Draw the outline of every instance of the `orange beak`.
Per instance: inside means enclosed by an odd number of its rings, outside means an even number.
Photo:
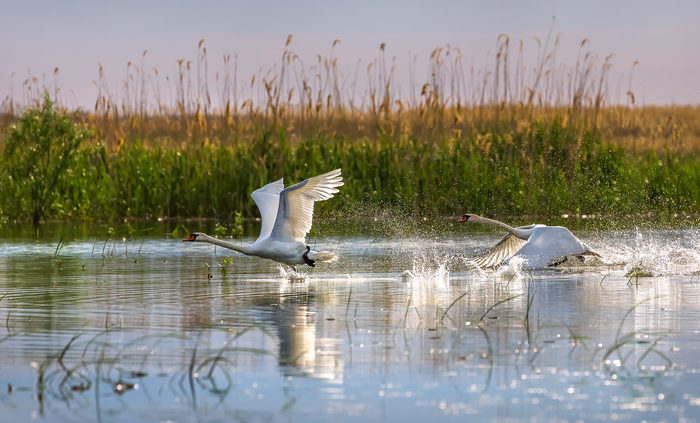
[[[194,235],[190,235],[188,238],[183,240],[183,242],[194,242],[196,238],[196,236]]]
[[[464,216],[460,218],[456,221],[459,222],[467,222],[468,220],[468,216]]]

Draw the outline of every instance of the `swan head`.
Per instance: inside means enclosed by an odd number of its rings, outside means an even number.
[[[459,222],[468,222],[470,218],[479,218],[479,216],[474,214],[464,214],[461,218],[456,221]]]
[[[204,233],[198,232],[193,232],[189,237],[183,240],[183,242],[198,242],[202,240],[198,239],[200,236],[204,236],[204,237],[208,236]]]

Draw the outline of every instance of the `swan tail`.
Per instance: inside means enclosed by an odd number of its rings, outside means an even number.
[[[338,259],[337,255],[331,252],[327,251],[322,251],[316,252],[312,251],[310,252],[309,252],[308,256],[311,260],[323,262],[332,262],[337,260]]]

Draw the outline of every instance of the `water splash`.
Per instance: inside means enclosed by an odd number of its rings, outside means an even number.
[[[592,246],[597,253],[601,254],[601,258],[591,255],[574,255],[562,260],[557,259],[557,265],[546,270],[538,269],[537,271],[553,271],[569,273],[600,273],[623,276],[683,276],[700,275],[700,230],[681,230],[677,231],[661,230],[651,230],[643,231],[637,228],[632,231],[607,231],[588,237],[582,237],[582,240]],[[452,266],[466,266],[473,275],[478,278],[496,277],[509,279],[517,275],[526,273],[523,263],[514,258],[494,269],[483,269],[476,266],[471,258],[476,254],[463,255],[458,262],[452,263]]]
[[[401,277],[429,279],[443,279],[449,277],[449,260],[437,264],[424,261],[419,259],[415,259],[412,264],[412,268],[401,273]]]
[[[279,271],[280,277],[284,280],[292,282],[304,282],[309,279],[309,275],[305,272],[301,272],[290,267],[288,268],[282,265],[278,265],[277,267]]]
[[[449,277],[451,265],[454,261],[454,255],[437,246],[423,240],[419,240],[411,243],[410,252],[411,259],[410,264],[410,269],[405,270],[400,274],[404,278],[441,279],[446,279]]]
[[[641,231],[635,228],[635,231],[620,234],[607,240],[607,245],[602,246],[599,251],[604,257],[604,263],[612,272],[626,275],[675,276],[692,275],[700,272],[700,234],[696,231],[673,231],[670,237],[668,231]]]
[[[518,256],[512,258],[506,263],[500,266],[496,270],[496,276],[500,278],[505,278],[510,279],[519,276],[523,275],[525,269],[526,259],[523,257]]]

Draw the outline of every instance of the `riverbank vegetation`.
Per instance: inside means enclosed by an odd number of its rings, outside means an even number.
[[[429,79],[423,84],[415,81],[415,59],[409,70],[409,89],[402,90],[395,77],[395,61],[388,61],[381,46],[378,57],[365,68],[366,88],[359,92],[359,81],[344,78],[332,53],[308,68],[286,46],[280,66],[244,84],[236,78],[235,61],[225,57],[226,72],[208,80],[206,50],[201,42],[196,63],[181,62],[176,76],[160,81],[157,70],[149,74],[130,64],[128,76],[121,90],[111,91],[101,68],[95,109],[71,111],[52,103],[60,98],[58,92],[29,79],[24,85],[23,106],[8,96],[0,114],[0,214],[4,219],[37,221],[36,186],[47,195],[38,219],[86,219],[198,217],[232,218],[237,211],[248,217],[258,216],[249,192],[283,176],[288,184],[340,167],[346,184],[331,205],[319,202],[318,212],[349,216],[364,210],[392,207],[420,216],[455,215],[468,211],[494,216],[586,214],[695,213],[700,197],[700,114],[695,106],[640,106],[631,89],[631,76],[613,88],[610,79],[611,59],[598,60],[592,53],[584,54],[585,39],[577,62],[570,67],[555,62],[557,41],[552,49],[542,48],[533,67],[523,66],[522,44],[514,62],[510,57],[510,39],[499,37],[498,55],[486,70],[463,69],[461,52],[450,48],[436,49],[429,60]],[[17,138],[50,113],[71,119],[72,126],[63,129],[75,143],[65,155],[49,149],[46,164],[33,174],[25,169],[27,154],[17,154],[17,144],[29,152],[47,137]],[[46,172],[53,162],[67,164],[61,175],[51,179]]]

